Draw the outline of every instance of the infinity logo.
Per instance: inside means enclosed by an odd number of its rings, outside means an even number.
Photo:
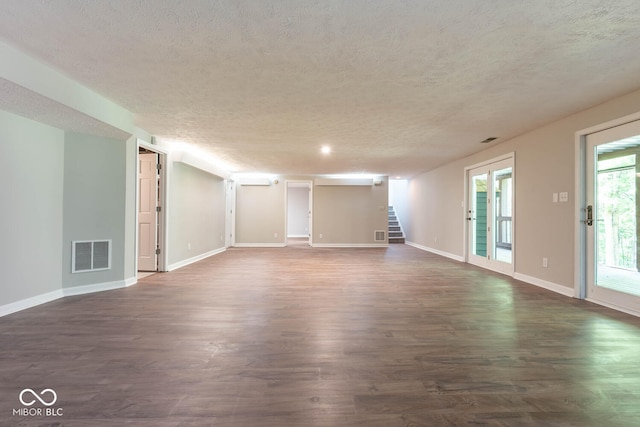
[[[44,389],[39,395],[31,389],[27,388],[27,389],[22,390],[19,396],[19,399],[22,404],[26,406],[30,406],[34,404],[37,400],[41,403],[46,406],[52,406],[57,400],[57,395],[54,390],[50,389]],[[46,393],[52,394],[53,398],[51,402],[47,402],[40,397]],[[30,392],[34,399],[30,401],[23,400],[23,395]]]

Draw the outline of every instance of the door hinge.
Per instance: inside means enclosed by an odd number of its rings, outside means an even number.
[[[158,163],[157,165],[156,163],[156,168],[159,172],[162,168],[162,164]]]
[[[156,212],[161,212],[161,207],[159,206],[156,207]]]
[[[155,252],[157,256],[158,255],[161,253],[161,249],[159,248],[157,248]]]

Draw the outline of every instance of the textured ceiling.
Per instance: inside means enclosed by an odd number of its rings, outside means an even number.
[[[487,147],[478,143],[491,135],[503,140],[640,87],[640,0],[603,1],[428,0],[260,0],[179,1],[147,0],[1,0],[0,37],[133,112],[138,126],[160,138],[190,142],[229,164],[233,170],[308,174],[364,172],[409,176]],[[333,153],[325,158],[318,153],[322,144],[332,145]]]

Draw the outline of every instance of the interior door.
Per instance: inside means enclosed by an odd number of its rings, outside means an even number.
[[[513,210],[514,206],[513,189],[513,159],[509,158],[468,170],[467,233],[467,262],[489,269],[507,274],[513,274],[513,223]]]
[[[633,122],[586,136],[586,204],[584,224],[586,228],[587,253],[586,260],[586,284],[585,295],[588,299],[618,308],[640,312],[639,231],[638,227],[639,201],[637,196],[640,170],[640,122]]]
[[[153,153],[139,153],[138,157],[139,161],[139,201],[138,224],[138,271],[157,271],[157,257],[156,250],[158,246],[158,215],[157,211],[158,201],[158,185],[157,154]]]

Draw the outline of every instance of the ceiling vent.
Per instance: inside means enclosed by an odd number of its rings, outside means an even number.
[[[111,240],[98,240],[94,241],[72,241],[72,273],[86,272],[106,270],[111,269]]]
[[[490,137],[480,142],[483,144],[489,143],[499,138],[495,137]]]

